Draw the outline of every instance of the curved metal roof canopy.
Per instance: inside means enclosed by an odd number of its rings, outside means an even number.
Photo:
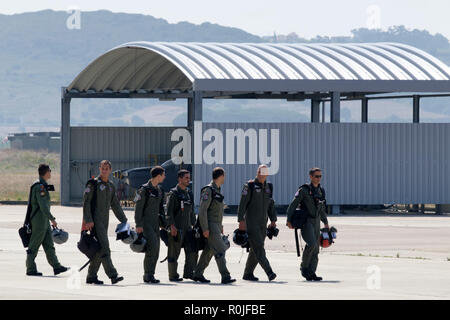
[[[424,51],[407,45],[396,43],[328,44],[219,43],[131,42],[116,47],[99,57],[85,68],[66,89],[70,92],[106,93],[111,92],[156,92],[172,90],[187,91],[193,90],[254,92],[283,91],[398,92],[450,92],[450,67]]]

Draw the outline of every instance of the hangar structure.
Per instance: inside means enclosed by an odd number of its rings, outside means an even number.
[[[265,162],[271,167],[275,158],[262,157],[261,147],[279,153],[276,173],[268,179],[275,184],[274,199],[281,206],[289,203],[298,186],[307,180],[307,170],[314,165],[324,169],[323,185],[327,191],[328,202],[336,210],[347,204],[426,203],[443,204],[450,203],[450,166],[448,160],[450,156],[450,123],[420,123],[420,100],[425,97],[449,96],[450,90],[450,69],[446,64],[422,50],[401,43],[345,43],[321,44],[130,42],[111,49],[93,61],[66,87],[62,88],[61,111],[61,203],[65,205],[80,202],[84,183],[89,177],[89,165],[104,158],[112,160],[115,167],[126,168],[145,165],[147,152],[168,154],[177,142],[170,140],[174,130],[184,128],[70,127],[70,100],[78,98],[154,98],[162,100],[187,99],[187,129],[191,134],[191,155],[195,155],[193,170],[194,195],[198,199],[200,187],[209,182],[211,169],[216,166],[223,166],[227,173],[227,181],[223,188],[226,202],[231,205],[238,205],[242,183],[254,177],[258,163]],[[203,99],[283,99],[291,101],[311,100],[311,123],[207,123],[202,121]],[[369,100],[408,97],[412,102],[413,123],[368,123]],[[218,138],[204,135],[210,128],[235,142],[239,139],[237,131],[243,132],[244,147],[215,151],[212,157],[216,162],[203,159],[205,144]],[[361,123],[340,123],[340,100],[361,100]],[[325,101],[330,101],[330,123],[321,123],[321,104]],[[247,153],[256,150],[256,159]]]

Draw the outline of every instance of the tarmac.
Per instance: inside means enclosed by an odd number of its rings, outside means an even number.
[[[221,285],[216,263],[213,258],[204,276],[211,280],[211,284],[201,284],[188,280],[175,284],[168,280],[167,263],[158,263],[155,276],[162,281],[159,285],[144,284],[142,280],[144,255],[132,252],[128,246],[115,239],[114,230],[118,222],[111,211],[110,240],[113,263],[125,280],[113,286],[100,268],[99,279],[106,281],[104,286],[87,285],[85,281],[87,269],[80,272],[75,271],[88,260],[77,250],[83,209],[76,207],[52,207],[52,213],[57,219],[59,226],[70,233],[69,241],[62,245],[55,245],[58,258],[63,265],[72,267],[70,271],[55,277],[41,249],[36,260],[39,271],[44,273],[44,277],[26,277],[25,272],[25,262],[26,254],[17,232],[23,221],[27,206],[19,205],[0,205],[0,299],[71,299],[104,299],[199,300],[210,299],[255,300],[356,299],[360,300],[377,299],[397,300],[402,299],[450,299],[450,215],[409,215],[374,213],[329,216],[329,225],[338,228],[337,240],[331,247],[321,250],[317,275],[324,277],[322,282],[307,282],[300,276],[299,265],[300,261],[296,253],[293,231],[285,226],[286,216],[279,217],[278,226],[280,230],[279,236],[272,240],[266,239],[267,256],[277,277],[275,281],[269,282],[263,270],[258,266],[254,274],[260,278],[260,282],[250,282],[242,280],[247,253],[232,243],[226,254],[228,268],[237,281],[230,285]],[[232,237],[232,232],[237,226],[236,216],[224,216],[224,232]],[[131,225],[134,226],[133,211],[125,211]],[[161,243],[160,261],[166,256],[167,248]],[[184,253],[179,258],[179,272],[181,275],[184,262]]]

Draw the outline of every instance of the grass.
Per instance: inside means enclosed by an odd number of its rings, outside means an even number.
[[[48,182],[55,185],[56,191],[51,193],[51,199],[56,202],[60,201],[59,189],[60,181],[59,182],[60,174],[59,162],[60,157],[58,153],[52,153],[23,150],[0,150],[0,201],[28,201],[29,188],[34,181],[38,179],[37,169],[40,163],[45,163],[49,164],[52,170],[52,179]]]

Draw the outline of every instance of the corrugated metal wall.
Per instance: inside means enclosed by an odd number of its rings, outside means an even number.
[[[163,156],[170,155],[172,147],[177,142],[171,142],[171,132],[179,127],[72,127],[70,132],[71,140],[71,161],[76,163],[76,168],[72,163],[70,171],[70,180],[71,200],[76,202],[81,199],[85,184],[89,177],[89,169],[92,168],[92,174],[98,175],[98,162],[105,159],[111,160],[113,165],[113,170],[131,168],[154,165],[154,159],[148,155],[158,155],[159,163],[164,161]]]
[[[280,165],[278,174],[268,178],[274,185],[274,198],[278,204],[288,204],[299,186],[308,180],[308,169],[316,165],[323,169],[323,185],[326,189],[328,204],[342,204],[435,203],[439,204],[450,203],[450,143],[450,124],[435,124],[415,123],[407,124],[343,123],[238,123],[203,123],[203,132],[210,128],[219,129],[223,134],[225,146],[225,129],[279,129],[280,137]],[[216,166],[223,166],[227,173],[226,183],[223,189],[226,203],[232,205],[238,204],[243,182],[255,177],[257,165],[195,164],[195,198],[199,199],[200,186],[207,184],[211,179],[211,169]],[[203,147],[207,146],[209,142],[203,142]],[[226,160],[226,150],[222,151]]]

